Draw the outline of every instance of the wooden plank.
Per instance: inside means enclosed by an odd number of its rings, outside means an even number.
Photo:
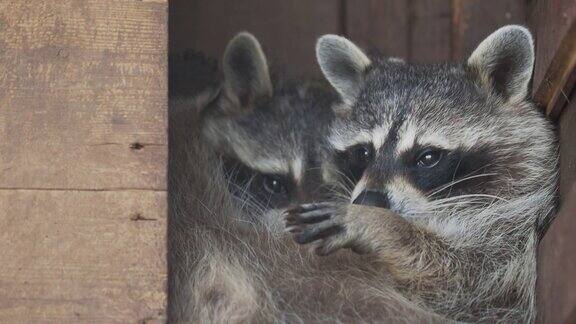
[[[451,51],[452,9],[450,0],[417,0],[412,2],[411,15],[410,20],[411,24],[410,47],[410,51],[409,60],[417,62],[434,62],[449,61],[451,58]]]
[[[535,64],[533,85],[534,93],[534,99],[543,106],[548,114],[555,118],[560,114],[560,110],[565,104],[576,77],[574,70],[576,66],[576,1],[570,0],[556,0],[544,1],[540,0],[535,3],[529,21],[530,26],[535,36],[537,53]]]
[[[560,160],[560,182],[559,189],[561,209],[539,245],[538,271],[539,275],[538,284],[538,323],[576,323],[576,257],[576,195],[576,91],[573,91],[569,105],[563,109],[559,119],[558,127]]]
[[[315,59],[314,50],[316,39],[323,34],[340,32],[340,0],[306,1],[292,0],[278,1],[256,0],[233,1],[223,0],[175,0],[170,2],[170,52],[177,53],[189,48],[202,52],[210,57],[220,59],[227,43],[237,32],[244,30],[251,32],[259,39],[272,66],[286,68],[282,72],[292,75],[321,76]]]
[[[134,188],[165,189],[166,134],[166,3],[101,0],[83,1],[45,1],[0,1],[0,106],[0,135],[0,188],[68,188],[83,189]]]
[[[83,1],[65,0],[59,1],[0,1],[0,184],[0,265],[0,323],[74,323],[81,322],[104,323],[146,322],[161,318],[165,301],[166,162],[167,60],[167,5],[165,1],[91,0]]]
[[[576,323],[576,257],[576,237],[573,233],[576,233],[576,183],[572,188],[571,192],[566,194],[563,207],[541,242],[539,248],[538,266],[539,270],[538,287],[538,316],[537,323],[549,324]]]
[[[0,251],[0,323],[127,323],[161,318],[164,312],[165,252],[165,227],[166,193],[149,191],[107,191],[103,192],[44,190],[0,190],[0,240],[2,247]]]
[[[345,6],[345,17],[346,33],[349,38],[357,44],[369,51],[377,51],[384,55],[409,59],[410,51],[410,33],[409,10],[409,2],[404,0],[389,0],[385,1],[377,0],[358,0],[356,1],[346,1]]]
[[[565,201],[569,191],[576,182],[576,91],[573,91],[570,104],[563,110],[558,123],[559,142],[560,162],[560,195]]]
[[[452,47],[452,56],[453,60],[465,60],[482,40],[497,29],[502,26],[510,24],[524,24],[526,20],[525,0],[453,0],[453,24]]]
[[[529,25],[536,38],[536,58],[533,83],[534,97],[542,106],[546,108],[548,113],[556,117],[561,113],[558,109],[562,107],[574,81],[572,74],[574,69],[575,49],[576,27],[574,27],[576,18],[576,1],[570,0],[538,0],[533,6],[529,19]]]

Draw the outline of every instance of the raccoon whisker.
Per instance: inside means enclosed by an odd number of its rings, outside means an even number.
[[[491,198],[495,200],[503,201],[504,202],[508,202],[508,200],[504,198],[498,196],[486,194],[469,194],[465,195],[461,195],[440,199],[434,201],[441,202],[442,202],[461,199],[476,198]]]
[[[430,198],[442,191],[455,185],[456,184],[472,179],[482,177],[497,175],[496,173],[486,173],[484,174],[480,174],[467,177],[456,180],[444,185],[438,189],[431,193],[426,196]]]

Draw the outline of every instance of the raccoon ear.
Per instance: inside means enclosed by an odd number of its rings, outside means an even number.
[[[247,107],[255,98],[263,96],[271,96],[273,91],[266,58],[257,39],[251,34],[247,32],[240,32],[227,44],[223,59],[224,87],[225,95],[235,103],[238,107],[243,108]]]
[[[346,104],[352,104],[356,99],[363,84],[366,73],[371,64],[371,60],[365,55],[363,51],[350,41],[343,37],[335,35],[325,35],[318,40],[316,46],[316,57],[324,76],[339,93]]]
[[[510,102],[518,102],[526,99],[528,92],[528,87],[532,74],[534,62],[534,48],[532,36],[528,29],[524,27],[516,25],[510,25],[501,28],[487,37],[473,52],[467,62],[468,66],[472,67],[478,74],[481,81],[488,91],[494,91]]]

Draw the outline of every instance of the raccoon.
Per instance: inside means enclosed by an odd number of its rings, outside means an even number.
[[[373,257],[382,264],[394,287],[407,299],[454,320],[479,322],[532,322],[535,316],[536,251],[540,226],[554,213],[557,182],[557,148],[553,128],[529,99],[529,88],[534,62],[532,34],[524,27],[511,25],[499,29],[481,42],[464,64],[419,65],[378,57],[370,58],[352,42],[340,36],[327,35],[320,38],[316,46],[317,59],[325,76],[346,103],[339,111],[329,134],[330,165],[324,181],[353,183],[347,192],[349,202],[329,202],[301,205],[290,210],[285,214],[286,229],[298,244],[314,244],[314,250],[321,255],[327,255],[345,247]]]
[[[354,253],[343,252],[321,259],[295,243],[283,230],[282,212],[295,204],[318,201],[332,196],[322,183],[324,158],[328,153],[323,150],[340,101],[336,92],[306,81],[296,83],[276,82],[272,85],[265,57],[256,38],[243,32],[229,43],[223,59],[224,81],[221,90],[208,90],[191,100],[172,100],[170,116],[170,202],[168,266],[168,323],[273,323],[386,321],[403,323],[445,321],[407,300],[390,285],[380,266],[371,259]]]

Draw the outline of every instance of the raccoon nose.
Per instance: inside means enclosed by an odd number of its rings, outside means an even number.
[[[387,195],[379,191],[373,190],[367,190],[360,193],[358,197],[353,201],[353,204],[372,206],[383,208],[390,208],[390,203]]]

